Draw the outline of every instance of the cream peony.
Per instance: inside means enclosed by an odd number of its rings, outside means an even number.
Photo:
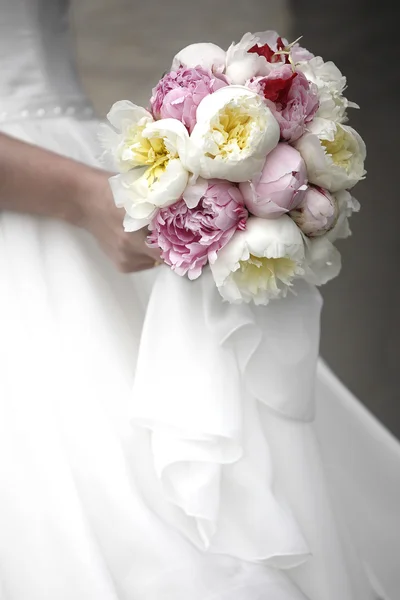
[[[280,135],[279,125],[269,109],[258,95],[242,86],[228,86],[218,90],[201,101],[197,110],[197,122],[190,137],[190,146],[185,165],[195,176],[199,175],[206,179],[215,178],[238,182],[250,180],[261,171],[267,155],[278,143]]]
[[[303,275],[304,251],[304,243],[300,231],[290,217],[283,215],[279,219],[269,220],[256,217],[250,217],[245,231],[236,232],[230,242],[218,252],[216,260],[210,267],[216,284],[222,297],[232,303],[249,302],[253,301],[258,305],[266,305],[272,299],[285,297],[295,277]]]
[[[132,170],[127,173],[121,174],[111,177],[109,181],[113,194],[116,206],[125,209],[126,213],[124,224],[125,231],[135,231],[149,225],[157,209],[169,206],[177,201],[181,196],[186,186],[188,179],[188,174],[179,159],[170,159],[159,169],[148,169],[144,168]]]
[[[126,231],[133,231],[148,225],[157,209],[169,206],[179,199],[187,186],[189,175],[180,158],[187,151],[188,134],[186,129],[182,123],[174,119],[165,119],[154,122],[149,122],[138,130],[135,138],[135,142],[129,150],[133,166],[142,168],[135,168],[127,172],[110,178],[110,182],[116,205],[125,209],[127,214],[124,224]]]
[[[303,157],[307,167],[309,182],[334,192],[352,187],[365,176],[364,163],[366,156],[366,150],[364,142],[359,134],[353,129],[345,125],[319,118],[315,118],[313,122],[308,126],[308,131],[296,142],[295,146]]]
[[[173,59],[171,70],[175,71],[181,67],[196,68],[194,67],[200,66],[215,73],[223,73],[225,69],[226,52],[218,46],[212,43],[196,43],[188,46],[181,50]]]
[[[104,148],[110,153],[117,169],[121,172],[125,172],[135,167],[143,165],[143,145],[148,146],[145,150],[147,156],[150,150],[150,143],[143,140],[142,135],[143,130],[148,124],[153,122],[153,117],[147,110],[130,102],[125,100],[114,103],[107,116],[112,128],[105,124],[102,124],[100,130],[100,139]]]
[[[314,57],[309,60],[300,62],[296,64],[296,69],[304,73],[307,79],[317,86],[320,104],[317,113],[317,117],[329,119],[338,122],[342,122],[347,120],[346,113],[348,107],[358,108],[358,105],[349,101],[342,95],[346,87],[346,79],[332,61],[326,62],[320,57]]]

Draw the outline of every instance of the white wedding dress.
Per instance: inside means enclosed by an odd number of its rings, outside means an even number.
[[[162,267],[140,275],[119,275],[86,232],[54,220],[3,212],[0,225],[0,600],[343,600],[396,600],[400,593],[400,447],[391,435],[355,400],[318,358],[320,293],[305,284],[297,286],[297,294],[263,308],[223,304],[207,275],[192,284]],[[5,133],[94,165],[98,164],[97,124],[74,75],[69,46],[65,0],[0,0],[0,129]]]

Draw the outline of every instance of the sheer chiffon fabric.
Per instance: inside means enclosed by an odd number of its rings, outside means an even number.
[[[52,220],[6,213],[0,215],[0,598],[6,600],[134,600],[344,600],[395,599],[400,583],[395,564],[398,553],[399,502],[398,475],[400,452],[397,444],[320,363],[315,393],[321,299],[316,289],[302,284],[287,299],[264,308],[223,305],[208,274],[192,284],[162,267],[137,275],[119,275],[86,232]],[[92,164],[98,159],[97,123],[62,118],[3,125],[4,132]]]

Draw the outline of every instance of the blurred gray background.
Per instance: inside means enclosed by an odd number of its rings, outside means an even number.
[[[351,111],[351,123],[365,139],[368,151],[368,179],[357,186],[355,195],[361,201],[362,211],[352,219],[353,237],[341,243],[343,268],[341,276],[321,289],[325,302],[323,314],[321,353],[343,382],[400,438],[400,342],[400,285],[399,281],[400,237],[399,233],[400,203],[398,198],[397,167],[398,151],[400,70],[398,66],[399,48],[397,28],[398,8],[387,0],[378,2],[338,0],[323,3],[319,0],[245,0],[147,0],[73,0],[72,13],[79,64],[83,82],[100,115],[104,115],[114,100],[127,99],[146,106],[153,86],[169,66],[173,56],[183,46],[196,41],[211,41],[225,47],[248,31],[275,29],[291,41],[301,35],[306,48],[328,60],[333,60],[348,78],[347,96],[361,106],[361,111]]]

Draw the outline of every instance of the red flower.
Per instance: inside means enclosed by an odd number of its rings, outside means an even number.
[[[297,72],[293,72],[289,77],[278,77],[274,79],[265,80],[260,82],[261,92],[265,99],[270,100],[275,103],[278,103],[284,107],[287,105],[288,97],[292,84],[293,79],[297,76]]]
[[[284,62],[285,64],[289,63],[289,55],[276,54],[276,53],[285,49],[285,45],[281,37],[278,37],[277,42],[277,47],[274,51],[267,43],[260,46],[256,44],[247,51],[250,53],[255,53],[259,55],[264,57],[267,61],[271,63]],[[284,57],[284,61],[282,61],[282,56]]]

